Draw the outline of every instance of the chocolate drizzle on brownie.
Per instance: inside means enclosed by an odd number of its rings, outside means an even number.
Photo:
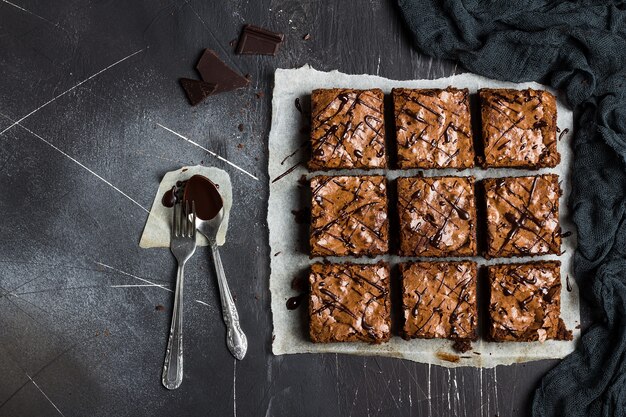
[[[542,341],[550,339],[563,340],[572,340],[572,333],[567,330],[560,316],[560,261],[542,261],[523,264],[510,264],[496,265],[487,267],[491,291],[489,311],[490,315],[490,338],[495,341]]]
[[[438,89],[421,90],[417,89],[393,89],[394,112],[398,152],[398,166],[403,169],[410,168],[469,168],[474,166],[474,155],[469,105],[469,91],[465,89],[459,90],[450,87],[444,90]]]
[[[311,135],[312,155],[309,165],[310,170],[350,168],[381,168],[386,166],[385,145],[383,114],[383,93],[380,89],[365,90],[331,89],[329,90],[314,90],[312,94],[312,119]]]
[[[343,264],[317,263],[312,265],[309,280],[311,291],[309,306],[310,324],[310,337],[313,342],[332,342],[365,341],[373,343],[380,343],[388,340],[390,336],[389,268],[387,264],[380,262],[372,265],[347,263]]]
[[[341,176],[337,177],[319,176],[311,179],[311,190],[312,194],[311,213],[310,243],[312,256],[344,256],[348,255],[363,256],[373,256],[386,253],[388,249],[388,232],[386,179],[381,176]]]
[[[493,179],[487,179],[483,181],[486,192],[487,204],[487,233],[488,241],[487,256],[492,257],[523,256],[546,254],[559,254],[561,240],[558,208],[560,191],[557,175],[549,174],[533,177],[517,177]]]
[[[476,338],[477,319],[476,300],[476,279],[477,267],[476,263],[468,261],[461,262],[421,262],[401,264],[404,319],[403,336],[407,338],[442,338],[472,340]]]
[[[556,127],[556,99],[551,93],[542,90],[480,89],[479,94],[481,103],[482,125],[482,133],[484,149],[484,159],[483,166],[488,167],[505,167],[534,169],[544,167],[555,167],[560,161],[560,156],[557,150]]]
[[[400,222],[400,254],[406,256],[472,256],[476,254],[475,224],[476,214],[474,195],[474,177],[413,177],[413,178],[398,178],[398,211]]]

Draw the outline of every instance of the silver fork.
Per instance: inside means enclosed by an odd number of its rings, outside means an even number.
[[[168,389],[176,389],[181,385],[183,377],[183,296],[184,268],[185,264],[194,253],[196,248],[195,205],[192,200],[190,213],[189,205],[186,200],[183,207],[183,203],[176,203],[173,212],[170,248],[178,263],[174,304],[170,331],[163,370],[162,383]]]

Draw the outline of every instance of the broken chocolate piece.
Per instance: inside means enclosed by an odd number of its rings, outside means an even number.
[[[212,94],[216,94],[229,91],[247,86],[249,81],[229,67],[218,57],[214,51],[206,49],[197,64],[196,68],[205,82],[217,84],[217,87]]]
[[[237,47],[236,52],[238,54],[267,55],[276,55],[279,46],[282,42],[285,34],[272,32],[260,27],[247,24],[242,30]]]
[[[186,78],[181,78],[179,81],[186,94],[187,97],[191,105],[194,106],[200,103],[210,95],[215,92],[217,88],[217,84],[207,82],[203,81]]]

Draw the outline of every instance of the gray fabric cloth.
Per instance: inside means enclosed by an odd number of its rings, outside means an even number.
[[[567,357],[544,377],[534,396],[532,410],[533,416],[626,416],[626,236],[625,207],[626,179],[626,2],[521,1],[473,1],[399,0],[399,6],[420,50],[434,57],[457,60],[468,70],[492,78],[516,82],[540,81],[556,87],[575,110],[576,128],[572,145],[575,152],[572,176],[573,187],[569,202],[578,233],[578,248],[575,257],[575,274],[583,295],[593,306],[598,317],[596,323],[585,332],[576,351]]]

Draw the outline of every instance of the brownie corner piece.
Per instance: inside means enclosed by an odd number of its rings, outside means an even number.
[[[406,256],[438,257],[453,256],[473,256],[477,254],[476,235],[476,211],[474,187],[474,176],[465,177],[402,177],[397,179],[398,198],[397,211],[398,209],[400,244],[399,255]]]
[[[521,177],[492,178],[483,180],[483,186],[485,191],[487,224],[487,247],[485,255],[489,258],[520,256],[530,256],[550,254],[560,254],[561,236],[561,230],[559,218],[559,199],[561,192],[557,174],[546,174],[537,176]]]
[[[362,341],[372,343],[380,343],[388,341],[391,337],[390,298],[389,292],[390,278],[390,270],[388,264],[381,262],[374,264],[358,264],[348,263],[342,264],[318,263],[312,264],[309,279],[310,288],[309,305],[309,332],[310,340],[317,343]]]
[[[504,89],[479,89],[482,124],[482,137],[484,152],[483,166],[487,168],[494,167],[502,167],[535,169],[547,167],[556,167],[560,161],[560,156],[557,149],[557,116],[556,97],[547,91],[528,89],[524,90]]]
[[[397,147],[397,166],[402,169],[415,168],[427,169],[440,168],[453,168],[462,169],[474,167],[474,161],[475,157],[473,143],[469,102],[469,90],[449,87],[445,89],[411,89],[397,88],[392,90]]]
[[[402,302],[404,323],[402,333],[404,338],[445,338],[455,340],[477,340],[477,303],[476,298],[477,264],[471,261],[461,261],[459,262],[414,262],[401,264],[400,269],[402,281]]]
[[[362,90],[346,89],[317,89],[312,92],[311,100],[312,104],[311,125],[311,158],[308,164],[309,169],[314,170],[346,169],[355,168],[367,169],[376,168],[385,168],[387,163],[384,121],[383,111],[384,105],[384,92],[379,89]]]
[[[516,341],[520,342],[554,340],[572,340],[572,332],[568,330],[560,316],[560,298],[561,292],[560,261],[539,261],[521,264],[504,264],[488,266],[487,269],[490,291],[489,318],[489,338],[495,342]]]
[[[389,228],[387,212],[388,207],[386,178],[382,176],[317,176],[311,179],[311,213],[310,240],[311,256],[376,256],[388,253],[389,237]]]

